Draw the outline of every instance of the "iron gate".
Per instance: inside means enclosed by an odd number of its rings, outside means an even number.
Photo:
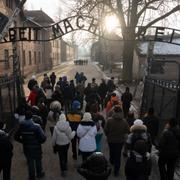
[[[5,75],[0,77],[0,123],[1,127],[5,122],[7,129],[11,129],[12,126],[13,128],[13,122],[15,108],[16,108],[23,91],[21,84],[22,84],[20,77],[21,76],[17,76],[16,78],[13,76],[9,76]]]
[[[152,63],[150,73],[146,76],[144,85],[144,89],[141,107],[141,115],[145,114],[148,110],[150,107],[154,107],[155,113],[160,119],[165,120],[166,120],[173,117],[180,118],[180,67],[180,63],[176,61],[171,61],[161,60],[157,61],[155,60],[152,62],[158,62],[160,66],[154,66],[157,70],[153,69]]]

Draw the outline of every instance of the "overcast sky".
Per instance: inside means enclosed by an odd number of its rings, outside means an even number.
[[[54,19],[58,17],[61,17],[64,12],[65,14],[67,10],[68,11],[70,7],[72,7],[71,5],[73,1],[74,0],[27,0],[25,6],[27,9],[32,10],[38,10],[42,9],[45,12],[51,17]]]

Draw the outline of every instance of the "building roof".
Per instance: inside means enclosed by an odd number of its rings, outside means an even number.
[[[159,42],[155,42],[154,49],[154,55],[174,55],[172,56],[176,55],[179,56],[180,54],[180,45],[178,45],[167,43]],[[140,42],[138,47],[139,51],[140,56],[141,55],[145,55],[147,54],[148,46],[148,42]],[[173,41],[176,42],[179,44],[180,44],[180,38],[178,38]]]
[[[31,18],[32,18],[32,20],[39,23],[39,24],[44,23],[50,24],[54,23],[53,19],[47,15],[44,11],[40,10],[25,10],[24,12],[26,17]]]

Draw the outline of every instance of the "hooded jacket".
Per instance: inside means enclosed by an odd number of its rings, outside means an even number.
[[[75,131],[72,131],[69,125],[69,121],[68,123],[65,118],[61,118],[57,123],[54,129],[53,134],[52,141],[52,145],[55,146],[56,144],[59,145],[66,145],[70,143],[71,140],[71,138],[72,140],[75,135]],[[61,114],[60,118],[62,116]]]
[[[105,134],[107,137],[107,141],[110,143],[123,143],[125,141],[125,137],[129,132],[129,127],[127,122],[123,119],[123,115],[122,112],[118,112],[120,113],[113,113],[112,117],[108,119],[104,129]]]
[[[128,158],[126,162],[125,169],[125,174],[127,175],[131,174],[132,176],[143,175],[147,176],[148,177],[150,175],[151,169],[150,153],[149,153],[151,150],[151,141],[150,136],[147,132],[147,130],[146,126],[142,124],[143,125],[135,125],[131,126],[130,131],[131,132],[128,136],[125,147],[125,151],[126,149],[128,153]],[[137,140],[141,140],[143,139],[146,143],[146,147],[144,147],[144,143],[138,143],[135,147],[135,142],[137,142]],[[137,152],[136,150],[141,150],[139,151],[146,149],[146,153],[143,155]]]
[[[79,144],[79,150],[83,152],[92,152],[96,150],[96,142],[95,137],[97,133],[97,129],[94,122],[92,120],[84,121],[83,118],[77,129],[77,135],[80,139]]]
[[[33,158],[41,157],[42,153],[42,151],[41,144],[45,142],[46,141],[46,137],[43,131],[39,125],[35,123],[34,123],[32,119],[25,119],[20,125],[20,127],[18,131],[15,136],[15,140],[23,144],[23,149],[26,156]]]
[[[134,142],[132,142],[138,138],[135,137],[139,137],[139,139],[142,139],[146,141],[147,143],[147,149],[150,154],[151,150],[151,145],[152,147],[150,135],[151,134],[147,133],[147,127],[144,125],[133,125],[132,127],[131,125],[130,132],[131,132],[128,136],[126,143],[127,147],[127,149],[132,150],[133,150],[132,144],[133,146]]]

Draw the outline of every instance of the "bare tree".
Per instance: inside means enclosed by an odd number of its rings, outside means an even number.
[[[100,11],[101,11],[101,14],[113,13],[116,14],[119,19],[120,25],[122,30],[122,34],[124,42],[123,59],[123,79],[127,81],[132,81],[132,76],[133,54],[136,42],[136,37],[145,32],[148,28],[160,21],[166,18],[172,14],[180,10],[179,0],[77,0],[76,6],[73,11],[75,13],[85,15],[92,16],[97,18]],[[136,26],[141,26],[144,28],[139,28],[136,33]],[[153,17],[149,18],[149,12],[153,13]],[[106,8],[99,9],[102,5]]]

